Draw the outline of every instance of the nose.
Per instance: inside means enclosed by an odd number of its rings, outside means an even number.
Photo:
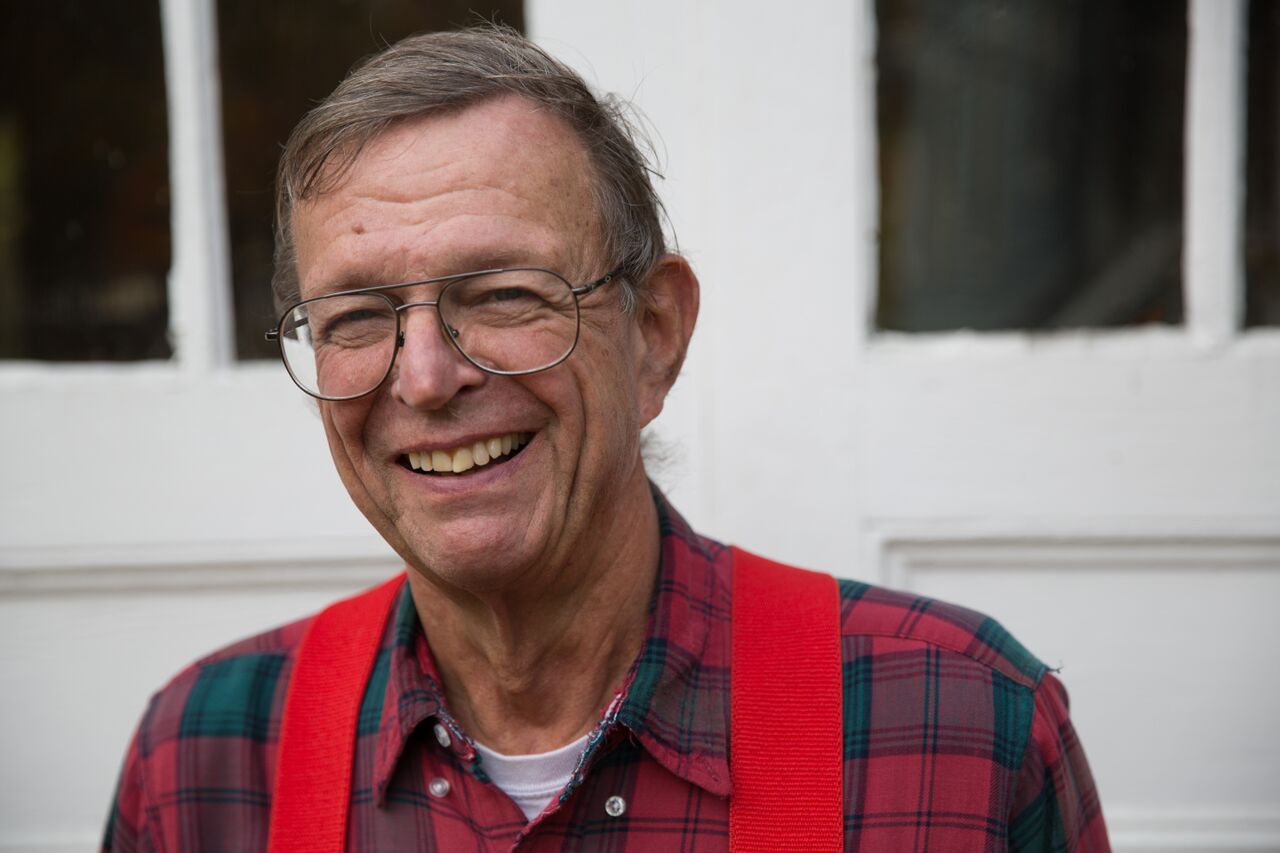
[[[390,388],[392,396],[410,408],[425,410],[442,409],[466,389],[481,385],[488,375],[466,360],[449,340],[434,305],[417,305],[401,314],[402,345],[396,357]]]

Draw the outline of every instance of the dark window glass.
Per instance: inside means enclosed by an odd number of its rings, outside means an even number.
[[[1155,0],[878,0],[878,114],[882,194],[878,326],[897,331],[1036,329],[1182,321],[1180,273],[1186,28],[1184,3]]]
[[[41,2],[5,2],[0,40],[0,278],[0,358],[65,361],[158,359],[169,357],[166,281],[170,260],[169,166],[163,56],[157,0],[117,0],[100,3],[48,0]]]
[[[1280,3],[1275,0],[1254,0],[1250,3],[1248,60],[1246,202],[1246,324],[1250,326],[1280,326],[1280,152]]]
[[[409,34],[475,24],[484,16],[523,30],[523,9],[520,0],[484,3],[411,0],[286,0],[264,3],[259,0],[218,0],[226,180],[236,320],[237,352],[240,358],[278,358],[276,347],[264,341],[262,332],[276,322],[270,289],[273,240],[273,188],[276,163],[286,138],[303,113],[331,91],[356,61]]]

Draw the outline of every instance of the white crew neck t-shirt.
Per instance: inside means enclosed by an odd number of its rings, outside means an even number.
[[[529,821],[537,816],[568,783],[586,746],[589,734],[553,751],[538,754],[509,756],[497,752],[477,742],[476,747],[481,757],[481,765],[488,777],[518,805]]]

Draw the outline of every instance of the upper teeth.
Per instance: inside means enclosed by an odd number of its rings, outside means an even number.
[[[415,470],[461,473],[475,466],[484,466],[492,460],[509,453],[527,443],[530,437],[529,433],[510,433],[503,435],[480,440],[468,445],[462,446],[449,450],[442,450],[411,452],[407,454],[410,466]]]

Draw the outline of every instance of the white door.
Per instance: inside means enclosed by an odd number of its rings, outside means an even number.
[[[873,332],[878,224],[874,4],[823,0],[801,11],[770,4],[536,0],[526,5],[531,35],[604,87],[635,99],[659,134],[667,179],[661,187],[682,243],[704,281],[704,313],[687,369],[655,433],[673,449],[654,475],[699,530],[789,561],[947,598],[994,614],[1048,664],[1062,667],[1118,850],[1280,850],[1280,753],[1265,710],[1278,698],[1268,654],[1280,638],[1265,609],[1280,594],[1280,337],[1274,329],[1239,330],[1242,0],[1194,0],[1189,25],[1183,326],[1034,336],[1018,333],[889,334]],[[3,485],[0,496],[0,851],[93,850],[128,734],[152,690],[192,658],[232,639],[297,615],[395,569],[395,562],[350,505],[333,475],[317,419],[278,366],[230,360],[218,122],[212,0],[166,0],[165,20],[173,176],[175,360],[129,367],[0,364]]]
[[[874,332],[879,204],[876,141],[876,20],[874,3],[827,2],[797,10],[776,5],[647,3],[602,22],[587,3],[534,5],[533,31],[613,89],[634,94],[663,139],[668,206],[704,284],[704,311],[688,368],[660,431],[684,450],[657,475],[700,529],[782,559],[948,599],[993,614],[1050,666],[1061,667],[1117,850],[1280,850],[1280,742],[1271,731],[1280,630],[1271,612],[1280,588],[1280,329],[1241,329],[1245,26],[1247,3],[1194,0],[1188,8],[1182,273],[1186,319],[1179,325],[1038,334],[953,332],[922,335]]]

